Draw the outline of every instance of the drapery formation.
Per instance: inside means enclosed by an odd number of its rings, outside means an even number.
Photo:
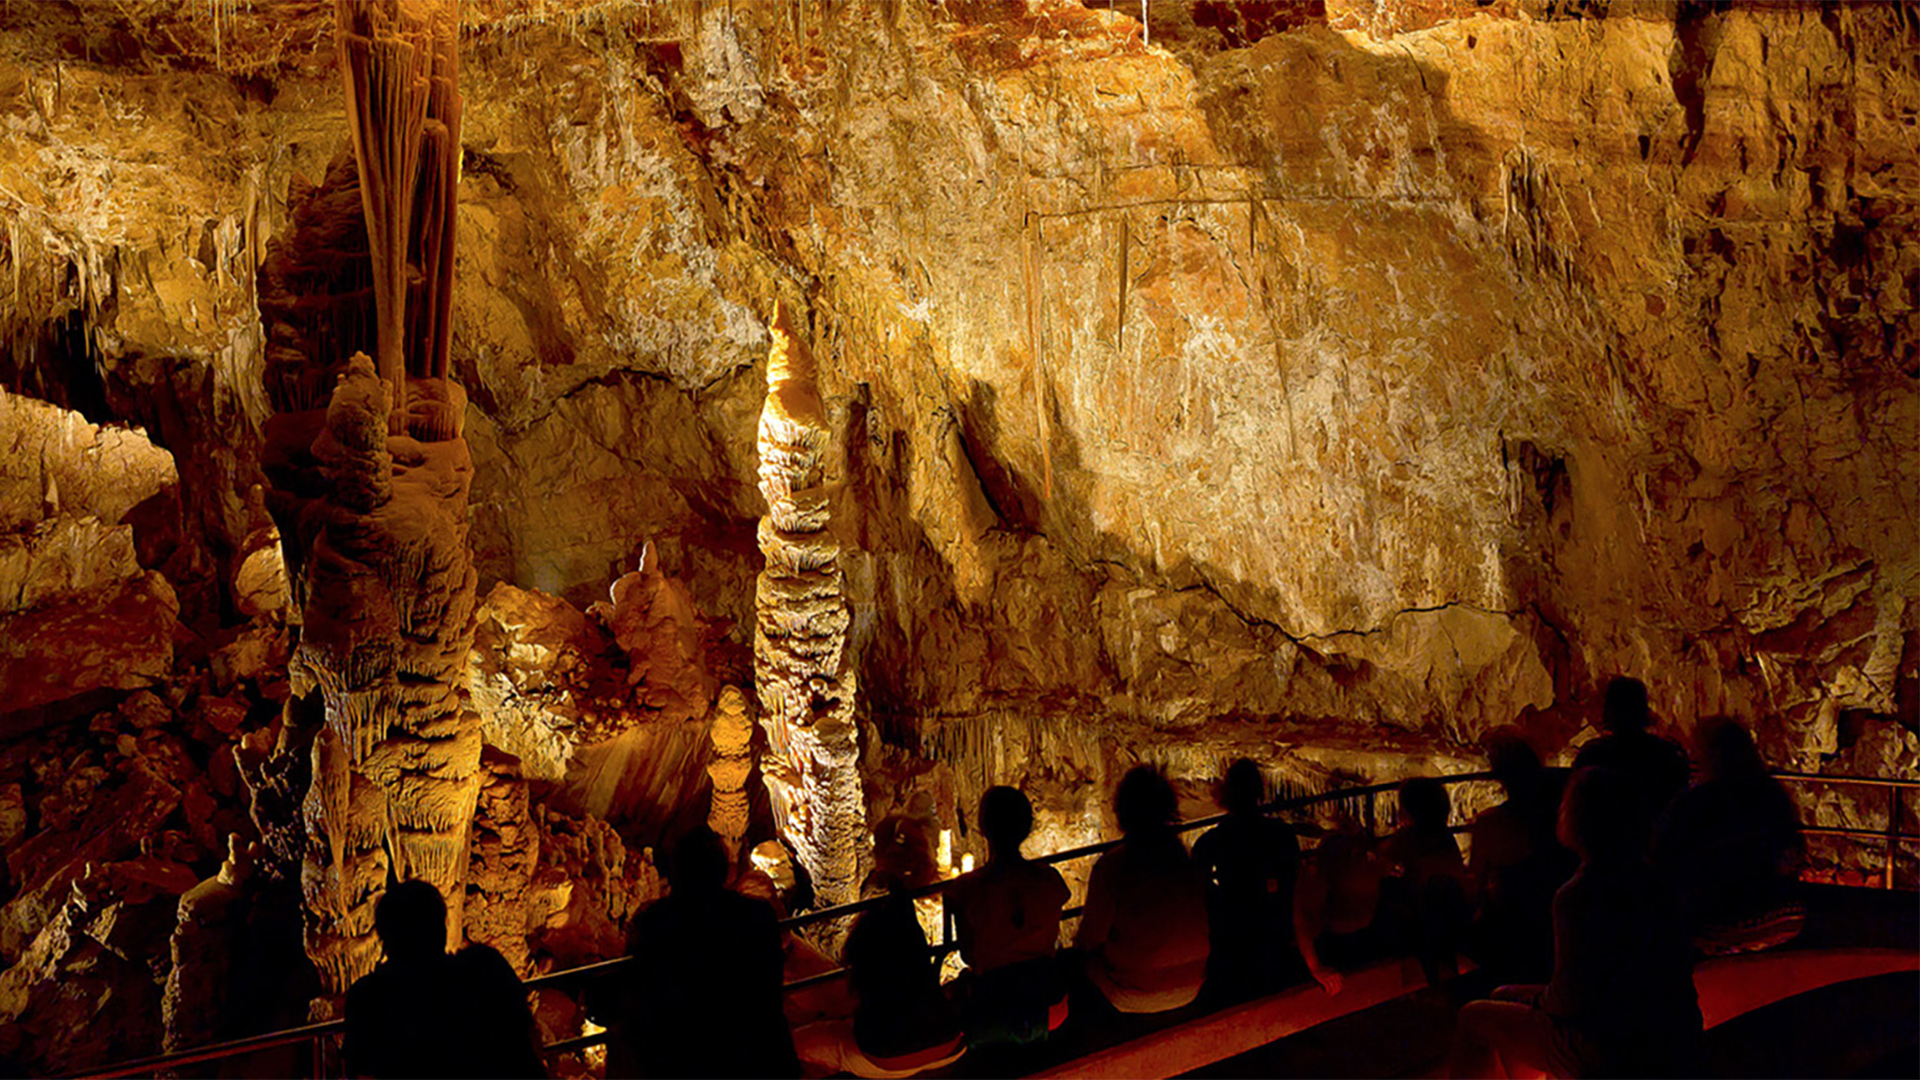
[[[340,993],[378,960],[372,907],[390,879],[427,879],[447,897],[451,931],[461,926],[470,830],[479,780],[479,724],[460,694],[474,630],[475,585],[467,525],[472,466],[462,429],[466,395],[447,379],[460,121],[457,73],[458,0],[339,0],[337,33],[355,161],[351,172],[338,164],[295,212],[295,231],[271,247],[261,270],[261,309],[268,331],[268,392],[278,412],[265,426],[264,467],[274,487],[269,499],[286,545],[300,634],[290,666],[295,695],[319,697],[319,724],[283,735],[280,753],[306,755],[311,779],[300,807],[305,836],[300,868],[307,950],[329,992]],[[374,344],[375,358],[342,346]]]
[[[766,563],[756,586],[755,674],[769,748],[762,767],[777,828],[812,876],[816,901],[824,907],[858,899],[861,845],[866,833],[854,714],[856,682],[853,660],[845,647],[850,618],[838,563],[839,545],[828,529],[829,507],[822,472],[830,435],[816,387],[813,359],[784,306],[775,309],[767,374],[768,389],[758,429],[759,486],[769,506],[757,536]]]

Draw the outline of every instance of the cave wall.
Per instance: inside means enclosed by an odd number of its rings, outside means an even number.
[[[1382,14],[1369,5],[1154,3],[1152,22],[1064,0],[774,6],[621,1],[470,7],[463,45],[468,112],[454,367],[472,397],[473,537],[483,593],[499,580],[587,603],[652,540],[743,662],[755,557],[754,429],[773,302],[802,311],[840,445],[831,472],[868,710],[891,742],[924,751],[980,745],[971,728],[1000,724],[1034,770],[1067,766],[1054,751],[1123,731],[1121,757],[1291,750],[1308,776],[1344,745],[1406,739],[1407,753],[1448,753],[1531,707],[1568,735],[1600,679],[1621,671],[1648,677],[1660,712],[1680,724],[1722,710],[1757,720],[1785,765],[1841,752],[1851,713],[1911,714],[1916,656],[1916,152],[1920,29],[1900,6],[1432,4]],[[140,5],[15,5],[4,15],[0,97],[12,137],[0,155],[11,385],[147,431],[175,456],[200,558],[182,621],[210,628],[239,618],[224,592],[246,550],[261,401],[253,267],[287,215],[295,175],[317,179],[344,143],[326,4],[295,2],[204,18]]]

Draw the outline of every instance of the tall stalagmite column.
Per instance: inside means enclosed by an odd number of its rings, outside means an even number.
[[[759,486],[770,508],[757,533],[765,564],[756,589],[755,673],[770,748],[762,766],[777,827],[812,876],[817,903],[824,906],[857,900],[865,825],[854,714],[856,683],[852,659],[845,647],[849,621],[837,542],[828,530],[829,510],[822,465],[830,438],[816,386],[813,359],[782,304],[772,320],[767,393],[758,430]]]
[[[459,171],[460,100],[457,87],[457,0],[337,0],[338,40],[356,163],[353,175],[330,170],[327,188],[306,200],[287,241],[263,267],[262,312],[269,327],[268,390],[279,413],[267,423],[264,460],[293,578],[300,635],[289,672],[297,698],[319,698],[318,727],[288,727],[282,752],[308,755],[311,779],[300,809],[307,838],[300,873],[305,905],[305,945],[329,992],[340,993],[378,960],[372,910],[390,877],[431,881],[447,898],[450,930],[460,927],[481,748],[478,720],[459,695],[474,632],[475,586],[467,526],[472,464],[462,432],[466,396],[448,379],[454,224]],[[366,338],[354,286],[369,269],[378,359],[338,348],[340,341]],[[356,209],[363,215],[369,254],[353,258]],[[300,268],[335,268],[333,281]],[[357,180],[358,199],[336,198]]]

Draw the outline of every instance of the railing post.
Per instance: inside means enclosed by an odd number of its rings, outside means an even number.
[[[1888,789],[1888,819],[1886,827],[1886,852],[1884,864],[1884,889],[1891,890],[1895,885],[1895,865],[1899,848],[1899,835],[1898,820],[1900,787],[1889,784]]]

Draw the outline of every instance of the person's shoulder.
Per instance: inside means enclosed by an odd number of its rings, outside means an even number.
[[[463,979],[484,979],[492,981],[519,981],[519,976],[505,956],[492,946],[476,942],[467,945],[451,957],[451,969]]]
[[[393,973],[388,965],[383,964],[356,980],[348,989],[345,1000],[346,1010],[350,1017],[365,1011],[383,1011],[385,1000],[393,995]]]
[[[1582,745],[1575,756],[1572,767],[1575,772],[1584,768],[1606,765],[1611,759],[1617,748],[1617,736],[1611,733],[1605,733]]]

